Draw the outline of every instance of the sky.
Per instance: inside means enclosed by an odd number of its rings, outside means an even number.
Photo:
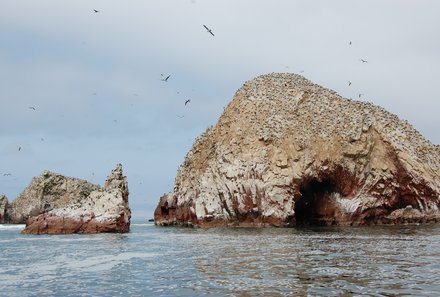
[[[372,102],[405,119],[434,144],[440,144],[440,87],[440,1],[416,0],[411,1],[357,0],[270,0],[130,0],[80,0],[70,1],[48,0],[0,0],[0,194],[5,194],[11,202],[44,169],[102,185],[117,163],[121,163],[129,184],[132,219],[150,219],[161,195],[172,190],[177,169],[190,149],[195,138],[217,121],[223,110],[243,83],[259,75],[275,72],[290,72],[303,75],[313,82],[336,91],[343,97]],[[207,32],[203,25],[211,29],[215,36]]]

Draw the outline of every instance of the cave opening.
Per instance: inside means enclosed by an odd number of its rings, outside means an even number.
[[[300,198],[295,203],[295,220],[297,226],[323,226],[332,224],[333,220],[333,209],[330,197],[332,193],[336,192],[336,185],[334,181],[327,179],[320,181],[316,179],[312,179],[303,183],[300,188]]]

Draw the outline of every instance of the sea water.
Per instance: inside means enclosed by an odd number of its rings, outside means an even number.
[[[0,296],[238,296],[408,296],[440,296],[440,226],[434,225],[351,228],[251,229],[224,228],[212,229],[164,228],[145,223],[133,223],[129,234],[66,235],[20,235],[23,225],[0,225]]]

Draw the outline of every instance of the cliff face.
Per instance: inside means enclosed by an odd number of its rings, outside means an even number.
[[[87,195],[79,200],[74,199],[62,207],[55,208],[45,213],[28,219],[26,226],[22,233],[27,234],[54,234],[87,233],[114,232],[120,233],[129,231],[131,214],[128,202],[128,186],[126,178],[123,174],[122,167],[119,163],[108,177],[103,188],[98,188],[92,191]]]
[[[440,149],[425,139],[409,124],[383,109],[372,104],[344,99],[334,92],[312,83],[301,76],[292,74],[271,74],[261,76],[248,82],[238,91],[220,118],[216,126],[209,129],[197,139],[178,171],[173,191],[161,197],[155,212],[155,220],[157,225],[244,226],[350,225],[432,222],[440,220]]]
[[[8,206],[8,201],[5,195],[0,195],[0,224],[1,224],[5,223],[5,219],[7,204]]]
[[[68,204],[73,203],[80,202],[86,198],[93,191],[99,189],[99,186],[80,179],[68,177],[48,171],[44,171],[40,176],[34,177],[29,185],[13,202],[8,205],[7,212],[7,219],[8,223],[25,224],[28,218],[34,216],[51,211],[53,209],[63,207]]]

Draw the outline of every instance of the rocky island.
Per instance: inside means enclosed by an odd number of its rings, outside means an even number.
[[[360,225],[438,222],[440,218],[440,147],[427,140],[407,122],[381,108],[370,103],[344,99],[335,92],[315,84],[299,75],[274,73],[260,76],[246,83],[238,90],[214,127],[210,128],[196,140],[177,173],[173,191],[161,197],[154,215],[156,225],[209,226],[280,226],[284,227],[316,225]]]
[[[22,233],[27,234],[63,234],[76,233],[129,232],[131,213],[128,202],[128,186],[126,178],[123,174],[121,164],[118,164],[108,177],[103,187],[92,184],[84,180],[68,177],[45,170],[40,176],[33,178],[29,186],[9,205],[5,197],[0,197],[0,219],[7,223],[27,223]],[[2,217],[1,206],[5,211]]]

